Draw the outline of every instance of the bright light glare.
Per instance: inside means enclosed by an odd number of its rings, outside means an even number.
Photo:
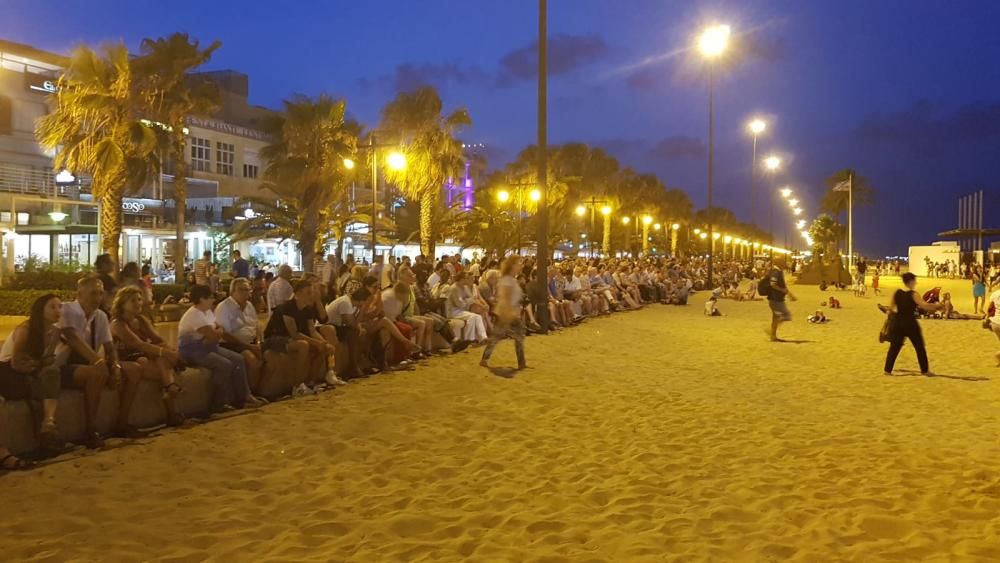
[[[397,171],[402,170],[406,167],[406,157],[402,153],[398,152],[393,152],[388,155],[387,162],[390,168]]]
[[[601,213],[606,216],[610,215],[612,211],[611,207],[609,206],[603,206],[601,209]]]
[[[699,235],[700,238],[702,239],[706,239],[707,237],[707,233],[703,232],[702,231]]]
[[[623,216],[622,222],[624,225],[628,225],[630,222],[630,217],[626,216],[624,218]]]
[[[66,213],[58,211],[53,211],[48,213],[48,215],[53,221],[57,223],[62,221],[68,216]]]
[[[776,156],[772,155],[765,158],[764,161],[765,166],[768,170],[773,171],[778,169],[781,163],[781,159]]]
[[[509,192],[505,190],[500,190],[497,195],[497,199],[502,203],[506,203],[510,198],[510,194]]]
[[[653,219],[651,216],[646,215],[642,217],[642,221],[644,225],[648,225],[652,223]]]
[[[654,229],[658,231],[659,230],[663,227],[662,226],[660,223],[656,223],[655,225],[654,223]]]
[[[713,25],[704,30],[700,36],[698,42],[699,49],[703,55],[709,58],[713,58],[722,54],[727,47],[730,34],[730,27],[727,25]]]
[[[793,209],[793,213],[796,215],[800,215],[802,213],[802,209],[798,207],[797,207]]]
[[[806,224],[806,220],[802,219],[804,220],[799,220],[797,223],[797,227],[800,229],[804,228]]]
[[[728,235],[727,234],[724,238],[724,242],[727,244],[731,243],[732,241],[732,237]]]
[[[702,232],[700,228],[695,228],[693,232],[694,232],[694,234],[698,235]]]
[[[586,212],[586,208],[582,205],[578,205],[575,211],[577,215],[582,217]]]
[[[780,190],[782,197],[787,198],[791,196],[792,192],[793,191],[789,188],[784,188]]]
[[[76,180],[75,176],[69,171],[64,169],[57,174],[55,178],[57,183],[71,183]]]
[[[534,189],[529,193],[529,197],[531,201],[536,202],[540,201],[541,197],[541,193],[538,189]]]
[[[673,231],[674,230],[679,230],[680,226],[681,225],[677,223],[673,223],[671,227]]]
[[[720,233],[716,232],[712,234],[713,239],[717,240],[721,237]]]
[[[791,207],[797,207],[799,202],[799,200],[792,198],[788,202]]]
[[[753,119],[747,126],[754,135],[758,135],[763,132],[766,128],[766,124],[763,120],[759,119]]]
[[[349,158],[344,158],[343,161],[343,165],[345,169],[350,170],[354,169],[355,165],[355,161]]]

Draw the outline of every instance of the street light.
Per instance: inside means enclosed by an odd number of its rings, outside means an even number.
[[[671,226],[671,256],[676,259],[676,255],[678,236],[680,227],[680,223],[673,223]]]
[[[355,167],[355,162],[353,159],[349,158],[344,158],[342,162],[345,169],[349,170],[353,170]]]
[[[788,200],[788,202],[791,207],[797,207],[799,202],[799,200],[794,198]]]
[[[612,212],[612,210],[610,206],[603,206],[600,211],[602,215],[607,216]]]
[[[792,193],[792,189],[786,187],[780,190],[782,197],[786,198],[786,199],[790,197]]]
[[[500,203],[504,203],[508,202],[511,196],[509,192],[505,190],[500,190],[497,195],[497,198]]]
[[[534,189],[529,192],[529,198],[532,202],[536,202],[540,201],[541,197],[541,193],[539,189]]]
[[[776,171],[780,167],[781,163],[781,159],[774,155],[770,155],[764,159],[764,163],[767,170],[771,172]]]
[[[759,118],[755,118],[748,123],[748,128],[753,136],[752,151],[751,191],[751,223],[756,226],[755,208],[756,210],[756,188],[757,144],[759,135],[765,131],[766,127],[766,123]]]
[[[708,157],[707,208],[707,216],[712,218],[713,196],[713,169],[714,147],[714,66],[713,61],[722,55],[727,47],[730,34],[730,26],[717,24],[707,27],[701,34],[698,40],[698,47],[701,53],[708,61],[709,81],[709,134]],[[707,285],[709,289],[713,288],[713,254],[711,249],[708,256],[707,271]],[[709,220],[708,231],[712,232],[712,224]]]
[[[406,166],[406,157],[402,153],[398,152],[391,152],[387,158],[387,163],[390,168],[394,170],[399,171],[403,170]]]
[[[630,222],[630,217],[628,216],[626,216],[622,218],[622,222],[624,225],[628,225]]]
[[[801,214],[803,210],[799,207],[795,207],[793,210],[793,212],[796,216]]]
[[[651,216],[646,215],[642,217],[642,221],[644,225],[648,225],[647,226],[651,224],[653,220]]]
[[[577,215],[582,217],[586,212],[586,207],[582,205],[580,205],[576,207],[575,211]]]

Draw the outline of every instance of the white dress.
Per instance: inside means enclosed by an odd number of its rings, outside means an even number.
[[[465,324],[462,332],[462,339],[475,342],[481,342],[487,340],[487,332],[483,318],[479,315],[468,310],[473,300],[472,295],[463,286],[453,286],[449,292],[446,303],[446,311],[448,318],[463,320]]]

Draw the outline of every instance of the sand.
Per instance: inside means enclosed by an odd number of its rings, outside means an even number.
[[[822,300],[817,288],[795,288],[801,298],[783,335],[803,342],[772,344],[765,339],[766,304],[721,302],[722,318],[702,317],[700,297],[687,308],[661,307],[589,321],[574,330],[527,340],[530,370],[507,379],[478,368],[478,350],[432,361],[419,370],[382,376],[338,390],[134,442],[116,442],[109,452],[79,454],[32,472],[1,477],[2,559],[220,561],[761,561],[1000,560],[1000,368],[993,367],[998,340],[975,321],[924,321],[933,370],[950,377],[882,376],[885,347],[876,341],[882,319],[873,300],[840,293],[845,309],[831,312],[832,324],[813,327],[804,318]],[[952,282],[960,311],[971,311],[968,283]],[[515,365],[509,341],[493,357],[498,367]],[[917,370],[911,347],[900,356],[899,368]]]

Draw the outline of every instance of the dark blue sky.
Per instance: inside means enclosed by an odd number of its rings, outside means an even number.
[[[849,165],[864,174],[878,191],[877,204],[856,214],[856,245],[865,253],[905,253],[906,244],[931,242],[936,232],[956,226],[958,196],[976,189],[987,189],[987,210],[1000,205],[1000,1],[883,0],[703,2],[652,0],[550,0],[550,142],[581,141],[605,147],[627,165],[657,173],[669,186],[686,189],[698,206],[704,205],[707,126],[707,77],[691,46],[696,31],[704,22],[728,22],[736,36],[731,55],[716,77],[716,201],[749,221],[750,139],[744,129],[748,117],[766,114],[771,124],[760,148],[782,152],[788,164],[779,181],[796,187],[811,218],[817,213],[824,177]],[[290,93],[345,95],[349,110],[365,123],[375,123],[380,106],[398,89],[428,83],[438,86],[449,107],[468,106],[475,124],[464,138],[490,145],[491,165],[499,166],[535,139],[534,40],[537,27],[535,1],[302,1],[4,0],[0,37],[66,53],[76,43],[121,39],[134,49],[141,38],[183,30],[206,42],[217,38],[224,44],[209,68],[234,68],[250,74],[252,102],[274,107]],[[790,223],[789,214],[778,206],[779,227]],[[987,214],[986,225],[1000,227],[1000,221]]]

